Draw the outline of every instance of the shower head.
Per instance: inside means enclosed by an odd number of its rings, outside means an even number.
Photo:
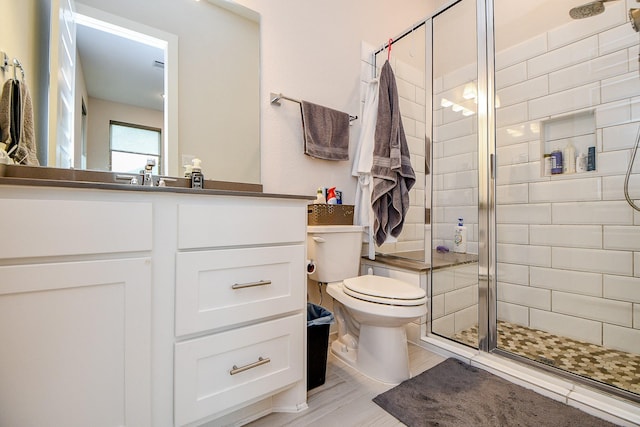
[[[636,8],[633,8],[629,10],[629,16],[631,23],[632,28],[637,32],[639,32],[640,30],[640,9]]]
[[[570,9],[569,14],[572,19],[580,19],[587,18],[601,14],[605,11],[604,3],[616,0],[596,0]],[[630,9],[628,14],[632,27],[636,32],[640,32],[640,9],[636,8]],[[640,2],[640,0],[635,1]]]
[[[591,17],[602,13],[605,11],[604,2],[607,1],[613,1],[611,0],[598,0],[582,5],[572,8],[569,12],[570,17],[574,19],[581,19]]]
[[[605,10],[604,3],[616,0],[597,0],[572,8],[569,12],[570,17],[574,19],[581,19],[590,17],[595,16],[604,12]],[[635,0],[639,2],[640,0]]]

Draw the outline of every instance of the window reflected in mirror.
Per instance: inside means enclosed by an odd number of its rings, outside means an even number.
[[[161,129],[135,125],[121,122],[110,121],[110,159],[111,171],[115,172],[132,173],[138,173],[143,169],[146,164],[148,159],[152,159],[156,162],[151,173],[156,174],[162,174],[162,134]]]

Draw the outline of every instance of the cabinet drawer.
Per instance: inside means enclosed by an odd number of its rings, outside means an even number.
[[[176,336],[214,329],[301,309],[304,305],[306,290],[306,281],[304,270],[304,245],[293,245],[289,246],[233,249],[178,253],[176,268]]]
[[[268,244],[302,242],[306,239],[306,201],[300,200],[239,197],[221,197],[207,199],[207,204],[180,204],[178,208],[178,249],[238,246],[251,246]]]
[[[3,228],[3,241],[13,243],[0,253],[0,258],[10,258],[110,253],[133,251],[147,251],[152,249],[152,203],[134,202],[115,202],[58,200],[0,199],[0,211],[10,226]]]
[[[175,345],[175,424],[181,426],[215,414],[241,404],[267,395],[303,379],[304,341],[305,320],[302,314],[297,315],[182,342]]]

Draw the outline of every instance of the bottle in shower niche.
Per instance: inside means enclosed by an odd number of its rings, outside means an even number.
[[[201,170],[201,160],[196,158],[192,161],[191,184],[191,188],[198,189],[204,189],[204,178],[203,174]]]
[[[544,176],[550,176],[551,174],[552,162],[551,158],[551,154],[544,154]]]
[[[596,157],[595,146],[590,146],[592,147],[588,147],[587,162],[587,171],[595,171],[596,169]]]
[[[576,155],[575,148],[572,143],[572,139],[569,139],[566,146],[563,151],[563,174],[571,174],[576,172]]]
[[[563,154],[561,150],[557,149],[555,149],[555,150],[551,152],[551,174],[562,174],[563,172]]]
[[[581,153],[577,156],[576,163],[576,172],[578,173],[582,173],[587,171],[587,155],[583,153]]]
[[[466,226],[464,226],[463,222],[463,218],[458,218],[458,224],[455,229],[454,235],[454,239],[453,252],[460,253],[466,253],[467,239],[467,230]]]

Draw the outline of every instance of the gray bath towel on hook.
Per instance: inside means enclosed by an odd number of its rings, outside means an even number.
[[[345,113],[305,101],[301,101],[301,106],[304,140],[304,150],[305,154],[317,158],[327,160],[349,160],[349,115]]]
[[[0,142],[4,143],[9,147],[10,155],[16,163],[33,166],[39,166],[36,149],[35,133],[32,100],[28,89],[25,83],[10,79],[4,83],[0,100]]]
[[[375,218],[374,225],[375,240],[378,246],[382,245],[389,235],[397,237],[402,230],[405,217],[409,207],[409,191],[415,183],[416,177],[410,162],[410,156],[400,114],[398,93],[394,74],[388,61],[385,61],[380,74],[378,112],[375,134],[375,141],[372,171],[373,182],[372,199],[372,206]]]

